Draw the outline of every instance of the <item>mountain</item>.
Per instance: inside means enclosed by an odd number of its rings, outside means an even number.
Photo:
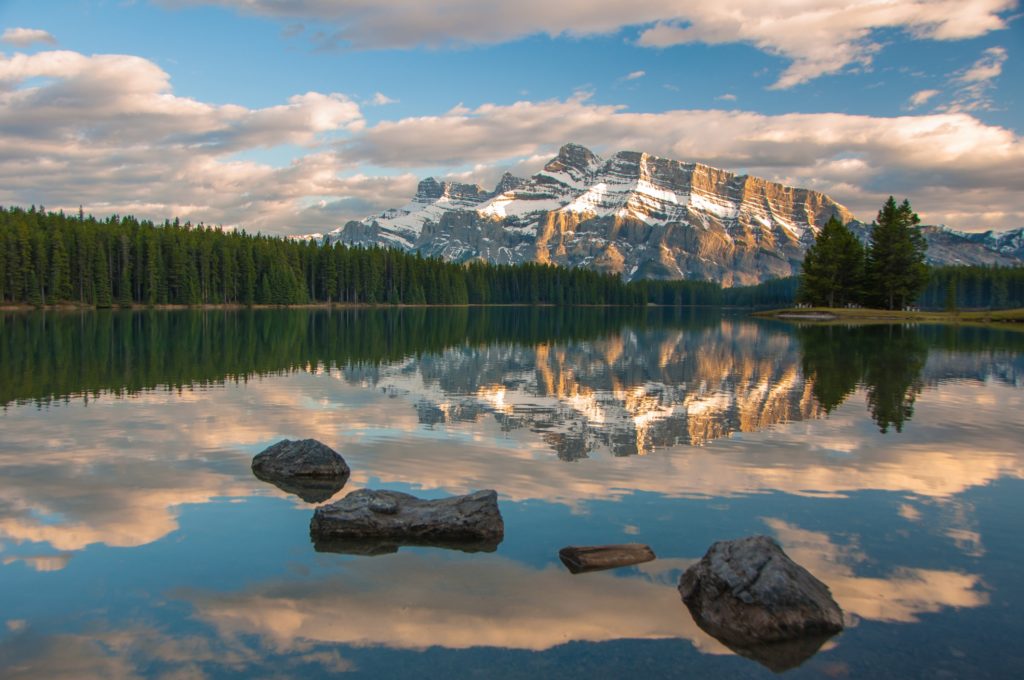
[[[345,224],[321,238],[348,244],[398,247],[456,261],[479,259],[501,264],[535,261],[621,274],[626,279],[710,279],[727,286],[751,284],[796,273],[817,230],[833,215],[852,225],[864,239],[870,229],[830,196],[704,165],[661,158],[647,153],[621,151],[605,160],[582,146],[567,143],[540,173],[524,180],[506,173],[491,192],[478,185],[424,179],[409,205]],[[1024,260],[1024,230],[999,234],[965,234],[938,227],[925,229],[934,263],[1016,264]]]

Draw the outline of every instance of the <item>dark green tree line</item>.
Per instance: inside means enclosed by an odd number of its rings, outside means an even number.
[[[510,266],[495,266],[482,263],[456,264],[391,249],[354,247],[256,235],[173,222],[157,225],[130,217],[113,216],[105,220],[47,212],[41,209],[0,208],[0,302],[40,305],[67,302],[104,307],[135,304],[265,304],[286,305],[322,302],[365,304],[643,304],[645,290],[625,284],[618,276],[532,263]]]
[[[1024,307],[1024,267],[976,266],[946,266],[932,268],[929,282],[921,297],[921,305],[933,309],[946,309],[952,311],[960,309],[1003,309]]]

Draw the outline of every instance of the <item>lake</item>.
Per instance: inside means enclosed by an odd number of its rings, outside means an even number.
[[[1024,667],[1020,527],[1024,512],[1024,332],[931,326],[799,326],[715,311],[575,308],[172,311],[1,314],[0,338],[0,676],[81,678],[316,677],[348,672],[354,677],[772,677],[772,669],[734,652],[698,628],[676,589],[681,573],[718,540],[766,533],[828,586],[845,613],[847,629],[786,675],[790,677],[1012,677]],[[313,505],[252,476],[252,456],[282,438],[310,437],[337,449],[353,470],[338,498],[363,487],[393,489],[432,499],[493,487],[505,521],[505,538],[493,553],[406,546],[374,556],[316,552],[308,534]],[[658,559],[636,566],[573,576],[557,559],[561,547],[626,542],[650,544]]]

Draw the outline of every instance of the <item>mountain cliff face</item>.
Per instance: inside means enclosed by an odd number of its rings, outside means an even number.
[[[711,279],[726,285],[744,285],[797,273],[816,231],[833,215],[851,223],[854,215],[827,195],[693,163],[672,160],[625,150],[605,160],[580,145],[566,144],[541,172],[527,179],[505,174],[492,192],[477,185],[423,180],[409,205],[349,223],[325,236],[332,242],[398,247],[461,262],[478,258],[498,265],[534,261],[622,274],[625,279]],[[931,258],[937,262],[1004,264],[1020,262],[1024,252],[1022,233],[968,235],[936,228],[925,235],[937,247]],[[866,225],[854,222],[863,234]]]

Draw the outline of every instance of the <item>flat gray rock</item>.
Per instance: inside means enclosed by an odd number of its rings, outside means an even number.
[[[271,483],[285,491],[296,495],[308,502],[321,502],[329,499],[343,488],[349,477],[351,471],[342,456],[329,447],[314,439],[293,441],[287,439],[274,444],[255,456],[252,462],[252,471],[258,479]]]
[[[559,558],[572,574],[609,569],[653,561],[656,557],[651,548],[643,543],[621,544],[597,546],[569,546],[559,550]]]
[[[684,602],[701,628],[737,652],[754,659],[777,671],[796,666],[816,652],[823,642],[843,629],[843,615],[827,586],[789,558],[774,540],[766,536],[752,536],[746,538],[715,543],[698,563],[690,567],[682,576],[678,587]]]
[[[503,539],[504,527],[494,490],[483,490],[467,495],[427,501],[397,491],[363,489],[352,492],[337,502],[316,508],[309,528],[317,550],[371,554],[396,551],[399,545],[432,545],[449,548],[463,548],[471,551],[493,549]]]

